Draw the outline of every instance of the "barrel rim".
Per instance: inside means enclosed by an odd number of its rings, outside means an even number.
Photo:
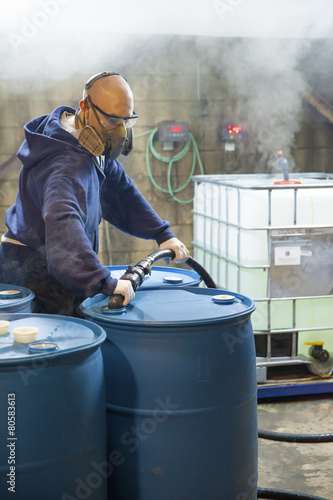
[[[36,354],[28,353],[24,356],[11,358],[0,358],[0,365],[15,365],[20,362],[26,363],[35,361],[37,359],[41,359],[61,358],[61,357],[94,349],[104,342],[107,336],[105,330],[100,325],[85,318],[78,318],[62,315],[57,315],[33,313],[0,313],[0,320],[4,320],[11,321],[33,317],[49,319],[55,317],[60,320],[69,321],[82,324],[92,330],[94,334],[99,336],[95,340],[88,344],[76,347],[71,347],[67,349],[61,349],[47,353]]]
[[[254,301],[248,297],[238,293],[225,290],[196,288],[191,286],[186,287],[170,286],[167,290],[187,291],[196,294],[202,293],[203,290],[211,292],[212,296],[221,292],[232,295],[243,302],[248,301],[249,303],[244,311],[231,314],[227,316],[190,320],[191,319],[165,321],[151,320],[143,320],[139,321],[135,319],[121,319],[121,315],[111,315],[106,317],[105,313],[91,312],[88,308],[95,303],[101,300],[107,299],[107,295],[102,294],[98,294],[93,297],[85,299],[80,305],[80,309],[87,318],[91,321],[98,321],[98,324],[102,324],[106,327],[113,325],[124,326],[135,326],[136,329],[152,328],[156,327],[160,328],[167,328],[175,326],[189,326],[211,324],[225,324],[236,319],[243,319],[253,313],[256,307]],[[139,289],[136,293],[151,293],[148,289],[142,290]],[[167,291],[162,288],[158,290],[161,292]]]
[[[0,292],[2,287],[3,286],[9,290],[19,290],[19,291],[27,293],[27,295],[23,297],[14,299],[10,302],[2,304],[0,304],[0,314],[2,314],[1,310],[3,309],[7,309],[14,308],[17,306],[23,306],[30,302],[34,299],[35,295],[35,294],[31,289],[22,286],[4,283],[0,282]]]

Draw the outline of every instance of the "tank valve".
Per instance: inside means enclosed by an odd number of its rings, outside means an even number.
[[[322,341],[316,341],[314,342],[305,342],[305,345],[310,346],[309,352],[310,356],[323,363],[324,363],[329,360],[330,355],[328,351],[324,349],[323,348],[324,342]]]
[[[282,170],[283,174],[283,180],[274,182],[274,185],[286,185],[301,184],[301,182],[300,181],[292,180],[289,179],[289,165],[287,160],[284,156],[282,150],[278,150],[276,153],[276,157],[275,166],[278,170]]]
[[[278,169],[282,170],[284,178],[284,181],[289,181],[289,167],[287,159],[284,157],[282,149],[276,152],[277,158],[275,164]]]

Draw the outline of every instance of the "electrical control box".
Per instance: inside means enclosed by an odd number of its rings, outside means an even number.
[[[244,129],[242,125],[233,125],[229,124],[227,125],[222,125],[221,128],[221,138],[223,142],[232,142],[237,141],[237,142],[243,139],[244,137]]]
[[[187,122],[169,121],[163,121],[158,124],[158,141],[165,143],[170,143],[174,142],[187,141],[189,136],[189,126]]]

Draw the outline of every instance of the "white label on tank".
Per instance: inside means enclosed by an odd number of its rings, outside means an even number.
[[[300,247],[288,247],[285,246],[281,247],[275,247],[274,263],[276,266],[289,265],[300,265],[301,261],[301,251]]]
[[[312,251],[310,250],[301,250],[301,256],[312,257]]]

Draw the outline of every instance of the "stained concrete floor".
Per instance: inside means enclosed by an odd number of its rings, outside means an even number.
[[[329,500],[333,500],[333,443],[319,443],[311,444],[279,442],[259,438],[259,476],[258,487],[280,489],[300,492],[304,494],[315,495]],[[280,432],[310,434],[333,433],[333,394],[327,395],[306,396],[289,398],[279,398],[267,400],[258,400],[258,428]]]

